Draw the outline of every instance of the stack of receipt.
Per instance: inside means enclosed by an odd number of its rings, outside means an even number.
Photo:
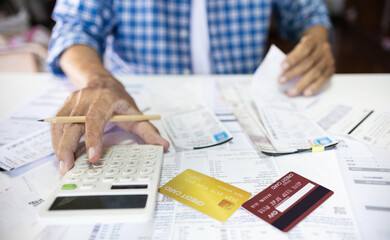
[[[308,100],[303,97],[291,98],[287,96],[285,92],[295,81],[282,86],[276,82],[282,71],[280,65],[286,57],[284,53],[274,45],[272,45],[267,55],[256,71],[253,78],[251,88],[251,96],[252,106],[248,107],[249,102],[245,104],[254,120],[257,126],[258,131],[257,136],[252,136],[251,139],[256,141],[260,136],[267,139],[266,145],[262,139],[262,144],[254,144],[264,153],[270,155],[276,155],[293,153],[311,150],[329,148],[336,145],[337,141],[334,139],[313,120],[307,116],[303,110],[302,103],[306,104]],[[242,99],[246,97],[242,94],[238,94]]]

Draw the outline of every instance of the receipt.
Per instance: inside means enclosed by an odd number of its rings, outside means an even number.
[[[303,99],[291,99],[284,93],[288,86],[281,86],[277,83],[277,79],[282,72],[280,65],[285,58],[285,54],[273,45],[262,63],[256,71],[252,83],[252,96],[270,141],[275,149],[280,153],[287,153],[296,152],[309,149],[314,145],[321,145],[326,147],[335,145],[337,142],[319,126],[306,115],[300,108],[298,103]]]
[[[25,137],[16,140],[4,145],[0,147],[0,167],[3,169],[8,171],[18,167],[22,166],[31,162],[45,157],[54,153],[51,144],[51,137],[49,127],[49,125],[42,125],[41,129]]]
[[[259,109],[259,112],[262,117],[262,119],[268,133],[269,138],[275,148],[279,152],[293,152],[301,150],[310,149],[314,145],[330,146],[336,142],[329,135],[314,122],[303,113],[298,111],[286,109],[273,109]]]
[[[211,147],[230,141],[232,136],[209,108],[202,104],[197,104],[191,108],[184,106],[177,109],[173,112],[167,114],[163,114],[162,119],[167,132],[176,146],[185,149],[197,149]]]
[[[261,152],[271,154],[277,154],[277,152],[270,141],[265,129],[257,114],[252,111],[251,112],[252,108],[248,107],[251,103],[252,99],[247,97],[248,96],[243,88],[236,86],[236,88],[228,85],[224,85],[221,81],[219,85],[224,98],[227,102],[231,108],[242,128],[253,143]]]

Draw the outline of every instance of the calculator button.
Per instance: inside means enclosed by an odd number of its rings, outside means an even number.
[[[139,169],[140,174],[145,175],[147,175],[153,173],[153,168],[149,167],[144,167]]]
[[[142,152],[142,148],[137,146],[133,146],[135,147],[132,147],[130,151],[134,153],[138,153]]]
[[[134,182],[135,181],[134,177],[130,176],[124,176],[119,179],[121,183],[122,182]]]
[[[80,178],[75,177],[71,177],[65,180],[67,181],[65,182],[70,183],[76,183],[80,181]]]
[[[111,182],[115,181],[116,178],[112,176],[107,176],[103,177],[102,181],[105,182]]]
[[[80,187],[82,189],[91,189],[95,187],[95,185],[91,183],[87,183],[85,184],[81,184]]]
[[[134,160],[126,160],[125,163],[126,166],[130,167],[134,167],[138,165],[140,163],[138,161]]]
[[[83,181],[88,182],[95,182],[99,179],[96,177],[87,177],[83,179],[85,180]]]
[[[142,166],[149,167],[155,165],[155,161],[151,160],[146,160],[142,162]]]
[[[108,155],[102,155],[100,159],[102,161],[104,161],[110,159],[110,156]]]
[[[84,169],[76,169],[70,173],[72,174],[70,175],[75,176],[81,176],[85,174],[86,170]]]
[[[122,154],[126,153],[127,151],[127,149],[125,148],[115,148],[114,152],[115,150],[115,153]]]
[[[110,150],[104,150],[100,159],[101,160],[106,160],[110,158],[111,152]]]
[[[136,169],[134,168],[126,168],[122,170],[122,173],[126,175],[136,174],[134,173],[136,173]]]
[[[147,153],[142,156],[146,159],[152,159],[156,158],[157,155],[153,153]]]
[[[96,168],[99,167],[103,167],[107,164],[103,161],[99,161],[92,164],[92,166]]]
[[[119,170],[115,168],[108,168],[110,169],[106,169],[104,170],[105,174],[110,176],[111,175],[115,175],[119,173]]]
[[[100,175],[102,173],[102,169],[100,168],[93,168],[95,169],[90,169],[86,172],[88,172],[88,175],[95,176]]]
[[[76,163],[76,167],[79,168],[88,168],[90,164],[88,161],[82,160],[84,161],[79,161]]]
[[[158,148],[154,147],[153,148],[149,148],[145,149],[145,152],[150,153],[154,153],[158,151]]]
[[[64,190],[73,190],[77,188],[77,185],[75,184],[66,184],[62,185],[61,189]]]
[[[134,160],[136,160],[140,158],[141,156],[141,154],[137,153],[130,153],[127,155],[127,159]]]
[[[112,155],[112,159],[117,160],[123,160],[125,158],[125,154],[119,153],[115,153]]]
[[[140,181],[148,181],[152,180],[152,176],[142,175],[144,176],[138,176],[138,178],[136,178]]]
[[[117,161],[110,161],[108,165],[111,167],[117,167],[122,166],[123,162],[121,161],[115,160]]]

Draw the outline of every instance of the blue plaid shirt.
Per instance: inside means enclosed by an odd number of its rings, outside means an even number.
[[[56,74],[63,74],[58,62],[60,54],[67,48],[76,44],[85,44],[91,46],[104,57],[106,66],[112,73],[179,74],[191,72],[190,23],[191,0],[58,0],[53,15],[56,24],[52,32],[48,61],[49,68]],[[216,74],[226,74],[253,73],[263,56],[271,18],[271,12],[274,11],[275,18],[282,36],[297,40],[304,30],[313,25],[323,25],[330,28],[330,23],[325,4],[320,0],[207,0],[207,9],[210,43],[211,60]]]

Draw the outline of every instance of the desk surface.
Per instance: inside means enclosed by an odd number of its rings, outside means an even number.
[[[333,101],[353,106],[359,106],[364,108],[385,109],[390,108],[390,74],[335,74],[331,81],[324,91]],[[0,103],[0,117],[5,115],[5,114],[29,99],[47,85],[54,77],[50,74],[45,73],[33,74],[18,74],[10,73],[8,74],[0,74],[0,95],[2,100]],[[179,76],[122,76],[118,79],[137,78],[152,78],[161,81],[168,79],[179,78],[184,80],[189,79],[201,79],[205,76],[185,76],[181,75]],[[217,79],[219,78],[232,80],[251,81],[251,75],[233,75],[221,76],[216,75],[211,77]]]
[[[390,74],[350,74],[346,75],[335,75],[332,79],[331,83],[325,88],[324,92],[328,97],[329,100],[337,103],[343,103],[349,105],[372,109],[380,109],[389,110],[390,96]],[[53,77],[49,74],[0,74],[0,94],[2,97],[0,104],[0,117],[3,117],[7,112],[11,111],[21,104],[29,100],[42,89],[53,81]],[[156,81],[168,81],[174,79],[179,79],[183,81],[199,81],[210,76],[122,76],[118,78],[128,81],[135,79],[139,80],[144,79]],[[226,76],[212,76],[211,78],[216,79],[220,78],[233,81],[242,81],[250,83],[251,79],[250,75],[230,75]]]

